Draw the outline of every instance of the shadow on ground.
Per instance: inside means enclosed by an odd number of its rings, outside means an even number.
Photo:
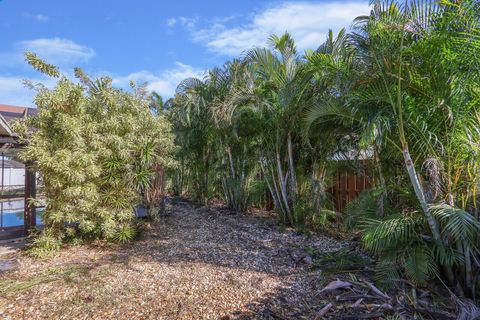
[[[0,318],[24,319],[62,318],[67,314],[71,318],[130,319],[312,319],[329,299],[319,292],[324,287],[326,279],[321,269],[315,267],[307,253],[333,251],[348,245],[320,235],[308,237],[293,230],[281,230],[273,217],[261,212],[253,215],[233,214],[220,208],[195,208],[187,202],[179,202],[168,206],[169,214],[158,223],[150,225],[141,239],[130,245],[121,247],[115,246],[109,248],[85,246],[65,248],[55,256],[47,259],[37,260],[24,256],[19,259],[19,266],[15,271],[0,274],[0,282],[6,289],[0,290]]]

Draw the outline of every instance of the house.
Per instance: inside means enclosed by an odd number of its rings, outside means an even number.
[[[28,116],[34,116],[38,113],[37,109],[25,107],[6,105],[0,104],[0,191],[4,194],[16,189],[24,187],[25,179],[25,165],[17,160],[16,158],[19,148],[18,144],[16,140],[16,136],[11,127],[13,121],[24,118]]]
[[[26,231],[35,225],[37,221],[36,211],[34,207],[28,205],[28,198],[35,198],[35,192],[36,178],[35,173],[27,169],[24,163],[20,162],[17,156],[18,152],[22,146],[18,142],[17,136],[12,128],[12,122],[15,120],[37,115],[37,109],[32,108],[0,104],[0,240],[17,237],[25,235]]]

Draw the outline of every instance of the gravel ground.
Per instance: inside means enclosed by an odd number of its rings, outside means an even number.
[[[321,252],[338,250],[348,244],[318,235],[307,237],[292,230],[281,230],[269,213],[259,212],[247,215],[233,214],[219,208],[195,208],[184,201],[169,205],[169,215],[161,219],[159,223],[149,226],[142,239],[130,245],[105,247],[77,246],[65,248],[52,257],[40,260],[16,253],[17,267],[12,271],[0,273],[0,319],[312,319],[323,305],[318,294],[326,282],[320,270],[312,267],[311,257],[305,254],[305,247]]]

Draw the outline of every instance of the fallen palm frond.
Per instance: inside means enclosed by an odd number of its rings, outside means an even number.
[[[0,281],[0,295],[8,295],[12,294],[33,288],[33,287],[57,281],[68,281],[80,277],[87,275],[91,267],[85,266],[71,266],[71,267],[59,269],[60,268],[51,268],[44,271],[38,274],[31,275],[28,279],[22,280],[10,280]]]

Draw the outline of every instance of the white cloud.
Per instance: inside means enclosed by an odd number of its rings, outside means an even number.
[[[178,62],[175,63],[175,68],[169,69],[157,74],[149,71],[143,71],[135,72],[123,77],[113,77],[113,84],[119,87],[126,88],[131,80],[132,80],[140,84],[147,81],[147,89],[150,91],[155,91],[167,99],[174,96],[176,87],[180,82],[186,78],[192,77],[203,78],[204,71],[189,65]]]
[[[37,14],[25,13],[24,14],[25,17],[33,19],[39,22],[47,22],[49,20],[49,16],[41,14]]]
[[[174,26],[179,25],[192,32],[195,30],[198,21],[198,17],[190,18],[188,17],[180,16],[178,17],[172,17],[167,19],[166,22],[167,26],[171,28],[176,27]]]
[[[287,31],[293,35],[299,49],[316,48],[325,40],[328,29],[333,29],[336,33],[343,27],[348,27],[354,18],[369,13],[368,1],[353,0],[345,2],[335,1],[318,3],[306,2],[290,2],[279,5],[254,14],[247,23],[239,27],[230,28],[221,23],[215,23],[208,28],[200,30],[191,30],[194,42],[202,43],[213,52],[232,56],[237,55],[255,46],[265,46],[267,38],[273,34],[279,35]]]
[[[66,39],[55,38],[49,39],[44,38],[32,40],[16,42],[13,50],[5,52],[0,52],[0,67],[5,68],[13,68],[17,71],[15,76],[11,76],[11,73],[4,73],[0,74],[0,103],[25,106],[33,106],[33,98],[36,92],[25,87],[21,81],[26,78],[34,83],[42,83],[52,88],[56,80],[38,75],[33,78],[30,76],[22,76],[15,67],[22,66],[31,70],[31,69],[24,60],[23,54],[26,50],[35,52],[49,63],[52,63],[67,70],[71,68],[75,63],[88,61],[95,54],[93,49],[78,44],[70,40]]]
[[[49,20],[49,17],[45,15],[40,14],[36,14],[35,16],[34,14],[34,19],[40,22],[45,22]]]
[[[168,27],[174,27],[176,25],[177,21],[177,19],[175,18],[169,18],[166,23]]]
[[[193,77],[202,78],[204,74],[203,70],[176,61],[174,68],[166,70],[163,72],[155,73],[148,71],[141,71],[132,73],[126,76],[122,76],[118,77],[112,76],[114,86],[129,90],[129,83],[131,79],[139,84],[146,82],[148,91],[156,91],[166,99],[174,96],[176,87],[180,82],[186,78]],[[36,92],[24,86],[23,81],[25,78],[35,84],[40,83],[51,89],[55,86],[57,79],[44,76],[29,77],[0,75],[0,104],[16,105],[21,106],[35,107],[33,100]],[[73,75],[68,72],[62,70],[62,73],[72,80],[77,81]],[[108,72],[102,72],[102,74],[108,74]]]
[[[79,62],[86,62],[92,58],[95,54],[95,51],[91,48],[78,44],[72,40],[60,38],[40,38],[38,39],[22,41],[16,43],[17,52],[23,53],[25,51],[31,51],[36,53],[40,57],[50,63],[60,66],[70,66]]]
[[[189,30],[193,31],[196,27],[197,21],[198,23],[198,18],[190,18],[181,16],[178,19],[181,25],[185,27],[188,31]]]
[[[35,91],[25,87],[23,83],[23,78],[16,76],[8,77],[10,76],[0,76],[0,104],[3,104],[21,106],[34,107],[33,99],[36,93]],[[41,83],[50,88],[54,86],[56,79],[50,78],[31,78],[29,79],[33,84]]]

